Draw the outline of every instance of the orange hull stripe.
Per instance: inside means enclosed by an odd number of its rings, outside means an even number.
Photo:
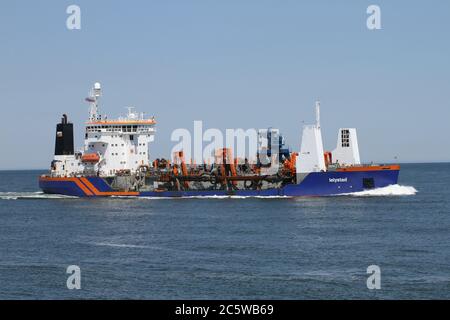
[[[69,182],[73,182],[86,194],[84,195],[92,196],[93,194],[89,189],[80,182],[79,178],[53,178],[41,177],[40,179],[44,181],[54,181]]]
[[[95,195],[100,196],[135,196],[139,195],[139,192],[100,192],[88,179],[83,177],[84,178],[80,178],[86,186],[87,186],[93,191]]]
[[[92,190],[92,188],[89,188],[86,184],[83,179],[85,178],[79,178],[80,182],[80,184],[81,184],[92,194],[90,195],[94,195],[95,194],[95,190]]]
[[[343,172],[353,172],[370,171],[374,171],[393,170],[400,170],[400,166],[398,165],[388,165],[386,166],[372,166],[354,167],[350,167],[340,168],[336,169],[336,171]]]
[[[83,183],[87,186],[88,186],[90,190],[92,190],[95,195],[99,195],[99,193],[98,189],[97,189],[93,186],[91,182],[84,177],[83,177],[81,178],[80,178]]]
[[[82,184],[78,179],[74,179],[74,181],[77,185],[80,189],[81,188],[86,195],[91,196],[94,194]]]

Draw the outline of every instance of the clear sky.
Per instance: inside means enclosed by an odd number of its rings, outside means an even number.
[[[319,98],[322,104],[322,123],[325,149],[335,148],[338,127],[358,127],[361,156],[363,161],[401,162],[450,161],[450,1],[405,1],[357,0],[351,1],[247,0],[195,1],[191,0],[165,1],[39,1],[1,0],[0,5],[0,106],[2,122],[0,126],[0,169],[47,168],[53,155],[55,126],[63,112],[68,114],[76,129],[76,145],[82,147],[83,125],[88,115],[88,105],[83,101],[94,81],[100,81],[103,86],[103,111],[111,118],[125,113],[125,106],[134,106],[158,119],[158,132],[150,151],[154,157],[168,156],[175,143],[170,141],[170,133],[177,128],[193,129],[193,120],[203,120],[205,128],[280,128],[293,150],[299,149],[302,121],[314,122],[314,101]],[[81,30],[68,30],[66,9],[71,3],[81,7]],[[372,3],[381,7],[381,30],[367,30],[367,8]]]

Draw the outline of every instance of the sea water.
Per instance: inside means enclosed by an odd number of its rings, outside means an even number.
[[[450,298],[450,164],[406,164],[402,166],[398,185],[347,195],[313,198],[272,198],[221,197],[177,199],[161,198],[121,198],[89,199],[42,194],[38,189],[37,180],[42,171],[0,171],[0,299],[7,299],[303,299],[407,299]],[[74,265],[80,268],[80,290],[68,290],[66,268]],[[379,267],[380,289],[369,289],[367,268],[373,264]]]

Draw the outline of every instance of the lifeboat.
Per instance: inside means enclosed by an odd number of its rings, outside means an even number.
[[[82,157],[82,162],[87,163],[95,163],[99,162],[100,158],[98,154],[94,153],[90,154],[84,154]]]

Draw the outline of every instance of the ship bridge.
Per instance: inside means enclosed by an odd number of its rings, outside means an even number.
[[[154,139],[156,121],[154,117],[146,118],[144,114],[135,112],[134,108],[129,107],[127,115],[114,120],[110,120],[105,116],[99,114],[99,99],[101,95],[101,89],[100,84],[96,83],[90,95],[86,100],[90,103],[90,114],[89,119],[86,124],[84,154],[86,159],[96,159],[99,161],[85,161],[85,167],[87,171],[95,172],[99,175],[104,176],[112,176],[119,172],[127,171],[132,172],[137,172],[141,166],[149,166],[149,145]],[[98,157],[93,158],[89,155],[97,155]]]

